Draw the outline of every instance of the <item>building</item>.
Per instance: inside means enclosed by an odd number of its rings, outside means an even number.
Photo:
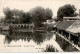
[[[74,44],[78,44],[80,47],[80,17],[64,17],[62,22],[58,23],[56,26],[56,32],[57,32],[68,39],[69,40],[73,42]]]

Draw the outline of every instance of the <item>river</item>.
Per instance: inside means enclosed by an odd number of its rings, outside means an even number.
[[[55,40],[56,38],[56,36],[54,32],[36,32],[38,31],[34,32],[14,32],[4,31],[0,31],[0,51],[3,52],[45,52],[50,49],[47,49],[47,47],[51,46],[55,49],[53,50],[52,48],[52,52],[53,51],[56,52],[54,51],[62,52],[63,51]]]

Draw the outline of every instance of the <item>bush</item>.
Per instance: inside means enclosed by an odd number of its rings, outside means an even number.
[[[46,48],[47,49],[43,51],[45,52],[55,52],[55,48],[51,45],[47,45]]]

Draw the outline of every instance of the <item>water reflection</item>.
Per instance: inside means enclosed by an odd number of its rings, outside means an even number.
[[[10,44],[12,41],[16,41],[15,42],[21,39],[22,41],[26,41],[30,42],[31,39],[33,41],[38,45],[44,42],[45,41],[50,40],[50,38],[52,38],[53,33],[49,32],[49,33],[46,32],[42,33],[44,32],[40,32],[34,31],[36,32],[9,32],[9,34],[5,36],[5,42],[4,40],[5,45],[6,43]]]
[[[53,36],[55,36],[54,32],[38,32],[40,31],[36,32],[38,31],[32,32],[14,32],[4,31],[6,32],[2,31],[0,32],[1,38],[0,37],[1,44],[0,48],[4,48],[0,50],[0,51],[4,51],[7,52],[6,49],[10,51],[11,52],[45,52],[49,51],[52,52],[53,51],[54,52],[55,49],[55,52],[58,51],[63,52],[63,51],[55,40],[54,41],[55,37]],[[15,50],[18,49],[20,50]],[[49,47],[48,48],[48,46],[49,46]],[[23,51],[23,49],[24,49],[24,50]],[[53,50],[53,49],[54,49],[54,50]]]
[[[56,40],[57,42],[60,46],[65,52],[69,52],[78,51],[78,49],[77,49],[68,42],[61,37],[57,34],[56,35]]]

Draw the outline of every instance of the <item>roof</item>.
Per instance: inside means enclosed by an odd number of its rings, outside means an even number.
[[[64,30],[71,26],[75,21],[67,21],[65,20],[60,23],[56,25],[56,28],[63,30]]]
[[[80,33],[80,26],[79,28],[74,28],[65,30],[73,33]]]
[[[80,17],[63,17],[63,19],[75,19],[80,20]]]
[[[80,20],[76,20],[70,27],[66,29],[68,31],[74,33],[80,33]]]

